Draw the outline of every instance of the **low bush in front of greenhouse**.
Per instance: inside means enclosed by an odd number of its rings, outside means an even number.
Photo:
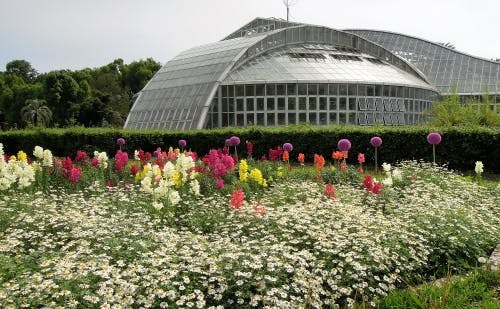
[[[461,272],[484,262],[499,241],[500,227],[499,183],[484,180],[482,176],[489,166],[481,161],[471,162],[474,170],[467,178],[434,163],[414,160],[388,164],[377,150],[388,146],[387,140],[374,136],[365,141],[375,156],[355,151],[354,141],[344,138],[335,142],[328,156],[298,150],[288,139],[256,159],[254,143],[233,135],[222,141],[224,147],[196,153],[189,139],[180,139],[170,148],[157,148],[153,153],[139,149],[127,153],[128,139],[114,139],[114,154],[96,149],[93,153],[82,149],[69,156],[57,158],[50,149],[35,146],[33,150],[8,153],[0,148],[0,307],[61,307],[96,308],[129,307],[163,308],[170,307],[273,307],[277,308],[350,306],[356,303],[375,307],[380,299],[399,287],[419,283],[453,272]],[[442,137],[436,132],[423,137],[431,157],[435,156]]]

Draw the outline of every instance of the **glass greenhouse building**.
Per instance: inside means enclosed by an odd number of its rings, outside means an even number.
[[[406,51],[413,46],[393,39],[384,39],[384,34],[362,30],[341,31],[320,26],[287,22],[282,20],[257,18],[220,41],[186,50],[163,66],[138,94],[125,124],[125,128],[136,129],[174,129],[183,130],[235,126],[240,127],[252,125],[271,126],[304,123],[315,125],[342,124],[367,125],[377,124],[390,125],[418,124],[429,120],[427,112],[440,94],[449,93],[455,80],[460,93],[476,94],[480,92],[486,80],[490,94],[500,90],[499,75],[499,64],[455,52],[456,62],[448,61],[448,56],[439,50],[432,56],[423,44],[432,43],[400,35],[417,46],[413,53]],[[457,69],[453,66],[464,64],[470,57],[473,68]],[[470,87],[468,79],[474,81]],[[453,52],[443,47],[446,52]]]

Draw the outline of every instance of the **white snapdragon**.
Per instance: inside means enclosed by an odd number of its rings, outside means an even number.
[[[392,178],[396,181],[402,181],[402,173],[400,169],[396,168],[392,171]]]
[[[393,181],[392,177],[386,177],[388,178],[384,178],[382,181],[382,183],[384,186],[388,186],[389,187],[393,185]]]
[[[134,158],[137,162],[138,161],[140,160],[139,156],[139,152],[140,151],[136,150],[134,152]]]
[[[179,192],[175,191],[176,190],[171,190],[169,193],[169,198],[171,205],[176,205],[180,202],[181,198]]]
[[[197,196],[200,196],[200,186],[198,180],[195,179],[190,182],[190,189],[193,194]]]
[[[484,167],[482,161],[476,161],[475,164],[475,171],[477,175],[481,175],[482,174],[484,170],[483,169]]]
[[[106,169],[108,166],[108,157],[106,153],[107,152],[100,152],[102,153],[98,153],[98,163],[100,168],[102,169]]]
[[[43,148],[39,146],[35,146],[33,153],[34,157],[40,160],[43,160],[44,156],[44,150]]]
[[[53,165],[53,156],[50,150],[46,149],[42,151],[44,152],[43,153],[42,166],[47,167],[52,167]]]
[[[390,172],[391,168],[392,168],[391,165],[392,164],[386,163],[384,162],[382,165],[383,170],[387,173]]]

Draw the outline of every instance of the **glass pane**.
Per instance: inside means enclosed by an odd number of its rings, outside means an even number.
[[[306,113],[299,113],[299,123],[305,123],[307,121],[306,118]]]
[[[264,121],[264,113],[257,113],[257,125],[259,125],[263,126],[265,124]]]
[[[264,110],[264,98],[257,98],[257,110],[262,111]]]
[[[317,123],[317,114],[315,113],[309,113],[309,122],[314,125],[318,124]]]
[[[254,109],[254,99],[250,98],[247,98],[246,101],[246,105],[247,111],[253,111]]]
[[[311,95],[317,95],[318,91],[318,85],[316,84],[308,84],[308,94]]]
[[[236,88],[236,96],[244,96],[244,86],[242,85],[237,85]]]
[[[306,97],[299,97],[299,105],[298,109],[301,111],[305,111],[307,107],[306,106]]]
[[[337,95],[338,93],[338,84],[330,84],[329,87],[329,94],[332,95]]]
[[[349,98],[349,110],[354,111],[352,110],[356,110],[356,98]]]
[[[320,97],[319,100],[319,109],[322,110],[327,110],[327,98],[325,97]]]
[[[347,85],[345,84],[340,84],[339,87],[339,94],[342,95],[347,95]]]
[[[330,97],[329,100],[329,110],[338,110],[337,102],[337,98],[333,97]]]
[[[339,113],[339,124],[346,124],[346,114],[344,113]]]
[[[343,97],[342,97],[340,98],[339,99],[339,110],[346,110],[347,104],[347,98]]]
[[[317,110],[316,97],[310,97],[309,100],[309,110]]]
[[[275,105],[274,98],[267,98],[267,110],[270,111],[274,110],[275,109]]]
[[[275,114],[273,113],[268,113],[267,116],[267,125],[270,126],[275,126]]]
[[[254,118],[254,114],[252,113],[250,114],[245,115],[247,116],[247,125],[250,126],[254,125],[255,123]]]
[[[298,87],[298,95],[306,95],[307,93],[307,84],[299,84]]]
[[[278,125],[284,125],[286,124],[285,113],[278,113]]]
[[[277,109],[280,110],[285,110],[285,98],[278,98],[278,105]]]
[[[285,95],[285,85],[283,84],[279,84],[275,87],[277,87],[277,95]]]
[[[326,95],[328,91],[328,84],[319,84],[318,93],[320,95]]]
[[[246,85],[246,87],[245,91],[246,91],[245,95],[248,96],[254,96],[255,94],[255,89],[254,85]]]
[[[296,108],[296,99],[293,97],[289,97],[288,100],[288,110],[295,110]]]
[[[329,113],[329,118],[330,116],[329,123],[332,124],[337,124],[337,113]]]
[[[275,84],[266,84],[266,95],[275,95],[276,93],[276,89]]]
[[[287,94],[290,95],[296,95],[296,93],[297,89],[296,84],[287,84]]]
[[[257,84],[256,87],[256,96],[264,96],[265,94],[265,85],[261,84]]]
[[[288,113],[288,124],[296,124],[296,114],[294,113]]]

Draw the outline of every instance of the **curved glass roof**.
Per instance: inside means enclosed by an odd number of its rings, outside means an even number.
[[[428,80],[443,94],[450,94],[456,86],[457,94],[482,94],[486,92],[493,93],[500,93],[500,63],[476,57],[451,49],[440,44],[409,36],[392,32],[371,30],[345,30],[348,32],[353,33],[382,46],[386,48],[414,65],[427,76]]]
[[[253,79],[245,69],[244,65],[248,62],[248,69],[252,66],[251,61],[275,49],[278,54],[281,47],[302,44],[320,44],[348,49],[376,58],[392,67],[383,69],[367,64],[374,74],[388,79],[388,70],[397,73],[395,79],[401,84],[419,83],[429,89],[425,76],[414,66],[382,47],[353,34],[319,26],[288,23],[283,21],[272,19],[263,20],[258,18],[232,34],[228,38],[218,42],[193,48],[183,52],[162,67],[138,95],[125,123],[125,128],[138,129],[201,129],[204,125],[207,113],[218,86],[225,80],[233,80],[244,81],[245,76],[241,75],[245,72],[246,76]],[[367,75],[344,72],[344,76],[353,80],[358,78],[368,79]],[[315,79],[334,77],[330,73],[326,75],[318,74]],[[337,68],[346,67],[341,64],[334,65],[332,61],[331,68],[333,72]],[[353,69],[362,69],[362,66],[352,65]],[[242,73],[231,74],[235,69]],[[279,62],[268,63],[279,66]],[[301,65],[291,65],[297,69]],[[409,77],[398,71],[404,71]],[[275,69],[268,67],[270,71]]]
[[[170,61],[161,68],[139,94],[126,120],[125,128],[138,129],[195,129],[210,102],[209,98],[214,94],[216,83],[237,58],[240,53],[257,41],[261,39],[262,35],[257,35],[252,37],[238,38],[231,40],[217,42],[193,48],[182,53]]]
[[[430,85],[421,79],[381,60],[365,53],[361,53],[354,49],[321,44],[296,44],[273,49],[249,60],[231,71],[223,83],[237,83],[242,82],[247,83],[298,82],[323,82],[340,83],[347,82],[351,83],[384,84],[418,87],[435,91]]]

